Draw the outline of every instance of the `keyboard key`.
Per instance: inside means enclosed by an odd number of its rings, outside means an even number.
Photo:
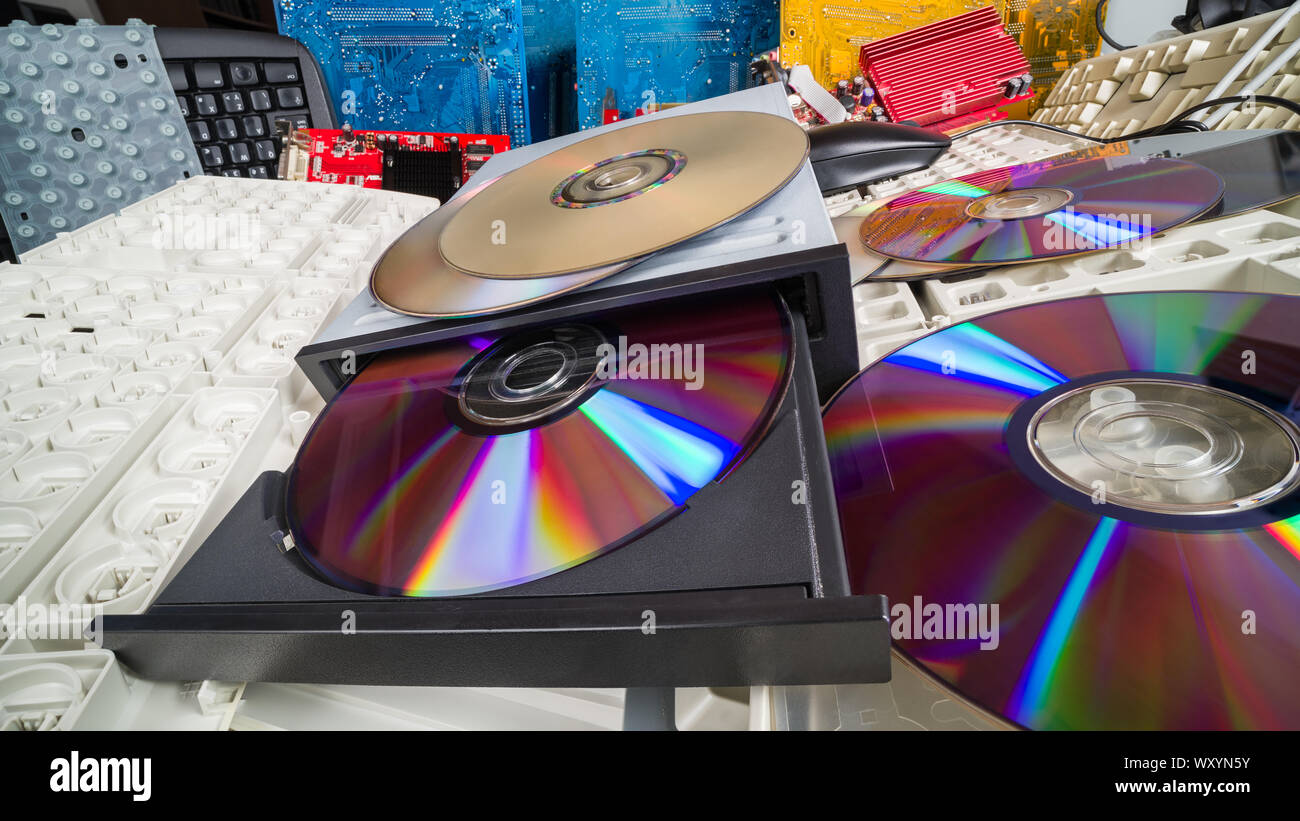
[[[215,125],[217,136],[223,140],[230,140],[238,138],[240,136],[234,120],[230,118],[224,118],[216,121]]]
[[[254,138],[266,136],[266,129],[265,120],[261,115],[246,116],[242,120],[245,135]]]
[[[289,87],[276,89],[277,100],[281,108],[296,108],[303,107],[305,103],[302,89],[298,87]]]
[[[265,167],[258,165],[247,167],[248,178],[269,179],[269,176]]]
[[[201,63],[194,64],[195,83],[198,88],[218,88],[224,86],[224,80],[219,63]]]
[[[254,145],[254,149],[258,160],[263,161],[272,161],[276,158],[275,144],[270,140],[257,141]]]
[[[186,74],[184,64],[168,63],[166,65],[168,76],[174,91],[179,92],[185,91],[189,88],[188,79]]]
[[[226,92],[222,94],[222,104],[226,113],[238,114],[245,112],[245,104],[243,96],[240,92]]]
[[[180,112],[183,118],[188,118],[190,115],[189,100],[186,96],[178,95],[177,99]]]
[[[250,91],[250,100],[253,109],[257,111],[266,111],[272,108],[272,103],[269,91],[262,89]]]
[[[310,127],[310,122],[307,114],[303,113],[292,113],[282,112],[275,115],[275,121],[286,120],[290,123],[291,127],[301,129]]]
[[[210,94],[201,94],[194,96],[195,108],[200,116],[215,116],[218,112],[217,104],[215,96]]]
[[[221,176],[232,177],[243,177],[242,169],[234,168],[226,169],[221,171]]]
[[[265,63],[263,69],[267,83],[291,83],[300,81],[297,64],[276,62],[277,63]]]
[[[188,125],[192,138],[196,142],[206,142],[212,139],[211,133],[207,123],[202,120],[190,122]]]
[[[200,155],[202,163],[205,167],[219,167],[225,163],[225,156],[220,144],[215,144],[200,147]]]
[[[231,143],[228,147],[231,162],[240,165],[249,163],[252,158],[249,151],[249,147],[247,143],[238,142],[240,143]]]
[[[251,85],[256,83],[258,78],[257,75],[256,67],[253,63],[237,62],[228,65],[231,78],[234,85],[239,86]]]

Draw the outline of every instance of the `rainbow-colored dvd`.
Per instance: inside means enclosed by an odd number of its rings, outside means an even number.
[[[732,471],[762,436],[786,388],[791,352],[790,319],[779,297],[769,292],[739,297],[696,299],[667,309],[624,309],[547,326],[407,348],[381,354],[360,370],[326,407],[304,440],[288,476],[287,513],[295,543],[310,566],[340,587],[381,595],[454,596],[501,589],[554,574],[609,551],[682,510],[697,491]]]
[[[1153,235],[1192,220],[1214,207],[1223,195],[1224,183],[1216,173],[1191,162],[1159,158],[1136,162],[1130,158],[1065,158],[984,171],[932,184],[898,196],[872,210],[863,220],[859,235],[869,250],[896,260],[939,265],[970,266],[1016,263],[1073,255],[1109,248],[1141,248]]]
[[[1081,297],[1011,309],[955,325],[912,342],[862,371],[825,407],[824,422],[852,590],[888,595],[895,648],[966,701],[1019,726],[1038,729],[1300,729],[1300,476],[1300,297],[1239,293],[1163,292]]]

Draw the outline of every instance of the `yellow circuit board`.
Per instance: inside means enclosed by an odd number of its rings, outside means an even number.
[[[1099,55],[1100,40],[1095,21],[1095,8],[1099,0],[1007,0],[1002,8],[1007,31],[1016,38],[1030,66],[1035,94],[1030,110],[1035,110],[1038,100],[1045,98],[1065,70],[1075,63]]]
[[[913,0],[841,0],[831,3],[814,0],[781,0],[781,27],[780,60],[784,65],[807,64],[820,83],[827,87],[860,74],[858,58],[861,45],[991,4],[1002,14],[1009,34],[1016,37],[1031,67],[1036,92],[1045,93],[1069,65],[1098,54],[1099,36],[1092,16],[1097,0]]]

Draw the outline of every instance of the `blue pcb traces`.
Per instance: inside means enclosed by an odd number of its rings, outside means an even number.
[[[756,56],[779,45],[779,2],[772,0],[580,0],[577,18],[578,104],[579,127],[587,128],[603,124],[605,108],[617,108],[619,118],[627,118],[650,105],[662,107],[692,102],[739,90],[747,86],[748,63]]]
[[[357,129],[506,134],[514,146],[530,142],[522,5],[518,0],[498,2],[455,0],[277,0],[277,14],[280,33],[298,40],[311,51],[323,70],[340,122],[349,122]]]
[[[576,103],[576,37],[575,0],[523,0],[522,8],[527,65],[528,101],[532,141],[536,142],[574,132],[578,129]]]

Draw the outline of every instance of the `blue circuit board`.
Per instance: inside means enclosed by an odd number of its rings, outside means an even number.
[[[620,119],[632,116],[639,110],[683,104],[739,90],[747,85],[748,65],[754,56],[779,45],[779,0],[580,0],[577,23],[578,99],[579,127],[587,128],[603,124],[606,108],[617,108]]]
[[[575,0],[523,0],[522,8],[527,65],[528,99],[531,135],[534,142],[574,132],[578,129],[576,101],[576,39]]]
[[[522,5],[518,0],[277,0],[278,31],[306,45],[322,68],[341,123],[348,122],[356,129],[509,135],[513,146],[530,142]]]

